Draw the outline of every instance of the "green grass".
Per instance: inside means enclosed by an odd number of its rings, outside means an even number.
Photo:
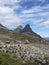
[[[17,33],[13,33],[12,36],[14,39],[23,40],[23,41],[28,40],[31,42],[35,42],[33,43],[37,42],[41,42],[42,39],[36,36],[24,34]]]
[[[14,41],[18,40],[25,41],[25,40],[29,40],[30,43],[41,43],[42,40],[43,42],[42,38],[41,38],[37,36],[24,34],[14,32],[10,32],[7,30],[1,29],[0,27],[0,34],[2,34],[6,36],[8,36],[8,38],[0,38],[0,40],[4,42],[9,41],[11,42],[12,41],[16,42]]]
[[[28,40],[31,42],[29,43],[41,43],[42,40],[43,42],[42,38],[36,36],[24,34],[16,33],[7,33],[6,31],[6,35],[4,32],[4,35],[11,37],[9,38],[0,38],[0,40],[5,41],[14,41],[19,40],[23,41]],[[11,39],[10,40],[10,38],[11,38]]]
[[[2,53],[0,50],[0,65],[22,65],[23,64],[21,59],[19,58],[15,55],[7,53]]]
[[[39,63],[40,61],[36,59],[38,58],[36,58],[32,60],[27,60],[25,64],[21,61],[23,60],[19,58],[14,54],[7,53],[0,51],[0,65],[39,65]],[[46,63],[42,65],[44,65],[49,65],[49,60],[47,61],[48,58],[45,57],[44,59],[46,60]],[[41,62],[41,65],[43,64]]]
[[[0,28],[0,34],[7,36],[11,38],[13,38],[13,40],[23,40],[21,41],[29,40],[31,42],[36,43],[34,42],[40,43],[42,39],[42,38],[34,35],[30,35],[24,34],[13,32],[11,31],[10,33],[10,31],[6,29]],[[4,38],[6,39],[2,38],[4,39],[0,38],[4,41],[5,40],[10,40],[8,39]]]
[[[5,34],[6,35],[10,34],[9,31],[9,30],[2,28],[0,28],[0,34]]]
[[[7,38],[0,38],[0,41],[4,42],[8,41],[12,42],[13,41],[14,43],[15,40]]]

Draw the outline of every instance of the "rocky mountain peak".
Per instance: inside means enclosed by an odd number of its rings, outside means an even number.
[[[29,23],[28,25],[27,23],[26,27],[30,27]]]
[[[25,24],[27,25],[23,28],[20,24],[15,30],[15,31],[23,34],[27,34],[36,36],[41,38],[38,34],[33,31],[32,30],[29,24]]]
[[[16,32],[19,32],[23,30],[23,27],[20,25],[16,27],[18,28],[15,29]]]
[[[27,24],[24,28],[22,32],[32,33],[32,30],[29,24]]]
[[[24,28],[20,25],[16,28],[22,29]]]

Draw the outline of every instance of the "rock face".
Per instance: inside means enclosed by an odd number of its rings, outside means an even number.
[[[23,30],[23,28],[20,24],[15,30],[17,32],[19,32]]]
[[[32,35],[40,37],[38,34],[33,31],[32,30],[29,24],[28,24],[23,28],[20,24],[14,31],[19,33]]]
[[[39,35],[33,31],[32,30],[29,24],[27,24],[23,29],[21,32],[21,33],[26,34],[27,34],[39,37],[41,38],[40,35]]]
[[[32,33],[32,29],[31,29],[29,24],[27,24],[22,31],[24,33]]]

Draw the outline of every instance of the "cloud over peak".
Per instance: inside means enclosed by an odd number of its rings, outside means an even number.
[[[41,35],[44,35],[42,34],[41,33],[38,29],[38,28],[42,30],[42,28],[46,29],[44,28],[48,29],[49,27],[49,0],[35,0],[37,1],[33,0],[0,0],[0,23],[9,28],[13,28],[12,29],[18,25],[20,24],[24,25],[28,23],[31,25],[34,25],[32,27],[35,29],[33,30],[37,29],[36,33],[37,32],[39,31]],[[46,32],[46,31],[45,30],[45,32]],[[49,31],[48,30],[48,32],[49,32]]]

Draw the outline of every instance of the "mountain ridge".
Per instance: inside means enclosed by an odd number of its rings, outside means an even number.
[[[42,37],[33,31],[32,30],[29,24],[26,24],[24,28],[23,28],[21,25],[22,29],[17,27],[15,30],[15,31],[19,33],[31,35]],[[19,31],[16,30],[17,28]]]
[[[45,37],[44,39],[49,41],[49,37]]]
[[[17,26],[17,28],[13,31],[19,32],[23,30],[23,29],[22,25],[21,25]]]
[[[33,31],[32,30],[30,26],[30,25],[27,24],[22,30],[22,27],[20,25],[21,28],[18,27],[18,31],[19,29],[18,33],[16,30],[10,30],[6,28],[2,27],[4,28],[0,28],[0,34],[7,36],[8,36],[8,39],[12,38],[10,39],[15,40],[19,40],[23,41],[28,40],[31,42],[37,42],[41,43],[42,40],[43,42],[43,38],[39,35],[37,34]]]

